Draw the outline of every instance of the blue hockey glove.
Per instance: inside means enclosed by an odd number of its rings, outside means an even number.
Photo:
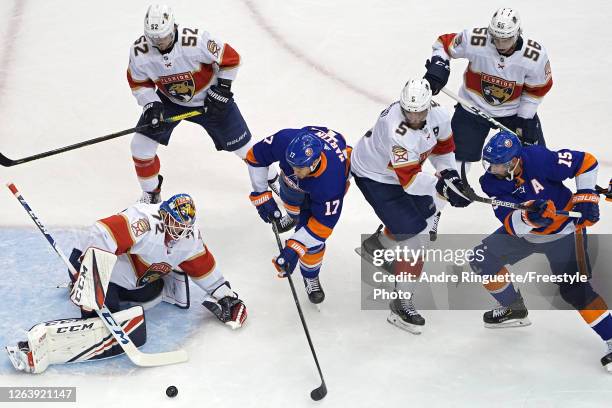
[[[576,227],[579,228],[588,227],[593,225],[600,220],[599,200],[599,196],[593,189],[580,189],[573,195],[572,200],[573,205],[572,210],[579,212],[583,215],[576,223]]]
[[[250,199],[253,205],[255,205],[260,217],[267,223],[270,223],[272,220],[276,220],[280,219],[282,215],[277,205],[272,196],[272,191],[266,191],[264,192],[252,192],[250,195]]]
[[[279,256],[273,259],[272,262],[278,272],[278,277],[284,277],[293,272],[300,258],[306,254],[307,249],[301,242],[291,239],[289,239],[286,243]]]

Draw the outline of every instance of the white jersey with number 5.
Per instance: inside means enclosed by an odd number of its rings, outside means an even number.
[[[504,117],[514,115],[528,119],[533,118],[542,99],[551,88],[553,83],[549,59],[545,48],[534,40],[521,37],[517,43],[517,48],[511,56],[500,55],[486,29],[486,27],[467,29],[461,32],[441,35],[433,45],[433,56],[439,56],[445,59],[456,58],[465,58],[470,61],[464,75],[464,79],[459,95],[473,103],[481,109],[494,117]]]
[[[454,146],[449,113],[442,107],[432,102],[432,106],[428,114],[423,128],[414,130],[409,127],[401,110],[399,102],[395,102],[382,112],[372,130],[359,140],[352,153],[351,170],[356,176],[370,179],[381,183],[401,185],[408,194],[436,196],[435,185],[438,179],[434,174],[427,173],[422,171],[422,164],[428,157],[438,172],[447,169],[456,169],[454,150]]]

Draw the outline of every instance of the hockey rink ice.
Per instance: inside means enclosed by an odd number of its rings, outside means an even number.
[[[184,347],[190,358],[186,364],[138,369],[125,356],[99,362],[52,366],[39,376],[15,371],[4,351],[0,351],[0,386],[77,386],[77,402],[53,406],[106,407],[116,406],[237,407],[612,407],[612,376],[603,370],[599,361],[606,346],[574,311],[530,311],[531,327],[493,331],[483,327],[481,311],[421,311],[427,322],[423,335],[415,336],[386,323],[387,311],[360,311],[360,259],[354,252],[362,234],[374,232],[379,221],[355,185],[350,188],[340,221],[328,243],[320,280],[327,295],[320,312],[309,304],[298,272],[293,276],[329,391],[326,399],[313,403],[308,394],[320,383],[287,282],[278,278],[270,260],[278,252],[271,228],[260,220],[248,198],[251,188],[246,167],[234,154],[215,151],[213,143],[200,127],[184,122],[175,131],[169,146],[158,150],[164,177],[163,197],[185,191],[194,197],[204,238],[223,272],[248,307],[246,327],[234,332],[219,323],[200,304],[204,294],[192,283],[192,307],[186,311],[164,304],[146,313],[148,340],[142,351],[167,351]],[[605,0],[583,2],[535,1],[421,1],[277,0],[177,1],[170,1],[179,24],[205,29],[232,45],[243,58],[232,92],[256,140],[285,128],[320,124],[342,133],[352,145],[373,125],[380,111],[397,99],[408,77],[424,75],[424,64],[438,35],[487,25],[494,10],[503,5],[519,9],[525,34],[547,47],[555,84],[538,110],[549,147],[590,151],[600,160],[599,184],[606,183],[612,175],[610,132],[610,84],[609,19],[612,3]],[[0,119],[0,151],[12,160],[135,126],[141,112],[126,81],[129,47],[142,33],[142,23],[149,1],[5,0],[0,3]],[[64,290],[54,286],[68,280],[64,266],[3,184],[12,180],[64,250],[69,251],[72,237],[95,220],[119,212],[141,195],[129,151],[130,135],[118,139],[9,168],[0,167],[0,346],[15,345],[30,327],[42,321],[79,316]],[[438,233],[490,233],[499,226],[490,208],[476,202],[466,209],[445,208]],[[601,200],[601,220],[589,232],[612,233],[612,205]],[[452,60],[449,89],[458,91],[466,60]],[[454,102],[440,94],[433,98],[451,111]],[[168,385],[175,385],[180,393],[173,400],[164,395]],[[474,187],[482,166],[475,164],[469,176]]]

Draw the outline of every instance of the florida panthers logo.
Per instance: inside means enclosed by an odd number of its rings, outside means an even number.
[[[172,271],[172,266],[164,262],[160,263],[155,263],[151,265],[143,275],[137,281],[137,286],[141,286],[155,281]]]
[[[162,76],[159,78],[160,88],[164,93],[172,99],[185,103],[190,101],[193,97],[195,93],[195,81],[190,71],[185,73],[175,74],[166,76]]]
[[[505,79],[482,73],[481,76],[481,82],[482,96],[490,105],[497,106],[507,102],[512,97],[516,83],[515,81],[507,81]]]

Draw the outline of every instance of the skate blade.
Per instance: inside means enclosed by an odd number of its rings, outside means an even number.
[[[484,326],[485,328],[496,329],[508,328],[519,327],[525,327],[531,325],[531,321],[527,318],[523,318],[525,319],[515,319],[511,320],[501,323],[497,324],[485,323]]]
[[[401,329],[409,332],[416,335],[420,335],[423,330],[423,326],[415,325],[405,322],[395,314],[391,313],[387,318],[387,321],[391,324]]]
[[[608,373],[612,374],[612,363],[607,364],[605,367],[604,367]]]

